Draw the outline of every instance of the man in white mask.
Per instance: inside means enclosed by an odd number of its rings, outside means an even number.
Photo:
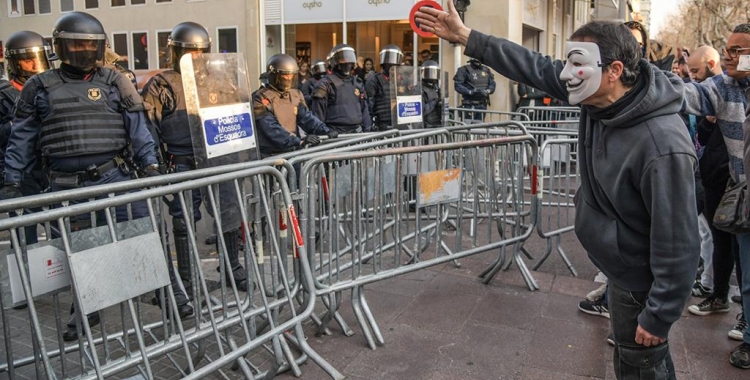
[[[619,22],[596,21],[586,24],[574,32],[566,46],[566,61],[555,60],[504,39],[486,35],[465,26],[450,1],[446,12],[423,6],[417,14],[417,22],[423,29],[451,42],[465,45],[465,55],[477,59],[509,79],[537,88],[558,99],[582,106],[579,130],[578,163],[581,174],[581,186],[576,193],[575,233],[592,261],[609,279],[608,302],[615,343],[614,366],[617,379],[639,379],[646,373],[657,379],[675,379],[667,338],[672,324],[678,319],[690,295],[699,256],[699,241],[694,189],[695,151],[682,120],[678,115],[682,105],[684,84],[679,78],[662,72],[643,59],[639,45],[628,28]]]

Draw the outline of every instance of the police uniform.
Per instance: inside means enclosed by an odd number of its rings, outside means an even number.
[[[10,124],[13,117],[13,107],[23,86],[19,84],[0,79],[0,164],[4,165],[4,153],[7,146],[10,135]]]
[[[391,84],[389,76],[383,72],[378,72],[368,78],[365,85],[371,112],[374,119],[374,123],[379,130],[384,131],[393,128],[392,117],[391,92]]]
[[[305,104],[309,105],[312,104],[313,93],[316,86],[319,82],[321,80],[315,77],[316,76],[312,76],[304,82],[300,88],[301,93],[302,93],[304,98]]]
[[[0,167],[4,167],[5,153],[9,142],[11,131],[11,124],[13,117],[13,111],[14,105],[19,95],[23,85],[14,80],[8,81],[0,80]],[[22,195],[28,196],[40,194],[46,186],[43,177],[41,161],[37,154],[30,172],[23,176],[19,189]],[[38,242],[37,229],[36,225],[25,227],[26,244],[33,244]],[[40,210],[32,209],[35,212]],[[16,213],[11,213],[12,217]]]
[[[443,99],[440,88],[438,84],[428,84],[423,81],[422,85],[423,109],[423,124],[425,128],[441,128],[443,125]]]
[[[319,135],[325,135],[329,133],[329,128],[322,122],[308,109],[303,97],[302,92],[296,89],[291,89],[284,93],[280,93],[269,86],[260,89],[253,94],[253,110],[257,127],[259,148],[262,158],[296,150],[301,146],[301,141],[298,131],[298,126],[308,134]]]
[[[135,157],[143,168],[157,163],[154,140],[148,130],[141,100],[129,80],[118,72],[108,68],[97,68],[84,76],[68,72],[62,68],[36,75],[27,81],[16,104],[15,117],[5,158],[5,183],[19,183],[36,158],[36,147],[40,149],[49,169],[50,189],[55,191],[131,180],[131,176],[120,157],[130,142]],[[148,212],[145,202],[132,203],[132,217],[138,218],[147,216]],[[127,220],[127,207],[116,207],[117,221]]]
[[[172,70],[167,70],[154,76],[147,82],[142,91],[143,101],[150,105],[148,115],[157,142],[164,145],[166,155],[165,159],[170,172],[182,172],[196,169],[193,146],[181,74]],[[192,191],[193,213],[196,221],[201,219],[200,206],[202,202],[201,191],[197,189]],[[175,218],[183,218],[183,213],[179,202],[170,202],[169,207],[169,214]]]
[[[462,108],[473,109],[486,110],[489,102],[489,94],[494,93],[496,86],[493,74],[490,69],[483,65],[477,68],[473,67],[470,63],[459,68],[454,77],[455,90],[462,95]],[[483,120],[483,114],[479,113],[473,114],[469,113],[463,117],[473,120]]]
[[[157,141],[165,146],[166,159],[170,172],[183,172],[196,169],[196,164],[181,73],[171,70],[167,70],[152,77],[142,90],[143,101],[151,106],[148,115]],[[177,253],[178,271],[188,292],[188,297],[192,296],[190,260],[190,251],[184,213],[179,201],[174,200],[168,203],[169,213],[172,217],[175,246]],[[239,290],[247,291],[247,277],[239,261],[239,230],[233,226],[226,225],[222,227],[231,229],[223,233],[226,247],[233,270],[233,276]],[[204,82],[198,85],[200,107],[206,107],[242,101],[235,92],[221,86],[209,86]],[[200,189],[193,189],[192,194],[192,210],[193,220],[197,222],[202,219],[201,207],[204,195]],[[221,204],[221,210],[232,208],[236,201],[233,197],[226,197]],[[227,186],[220,184],[219,190],[223,195]],[[219,92],[213,92],[214,88],[224,88]]]
[[[342,133],[352,133],[360,131],[369,132],[372,128],[372,122],[366,94],[362,81],[355,74],[344,78],[335,73],[326,76],[319,81],[314,90],[311,108],[316,117],[333,130]]]

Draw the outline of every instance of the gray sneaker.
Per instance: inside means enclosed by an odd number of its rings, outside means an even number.
[[[748,326],[747,320],[744,318],[744,314],[740,312],[737,316],[738,323],[729,331],[728,336],[729,338],[734,340],[743,341],[743,337],[744,333]]]
[[[689,312],[695,315],[702,316],[709,315],[715,313],[727,313],[730,309],[728,300],[722,300],[718,298],[713,297],[709,297],[702,302],[696,305],[692,305],[688,307]]]

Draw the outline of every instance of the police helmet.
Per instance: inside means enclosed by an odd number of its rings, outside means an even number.
[[[380,65],[401,65],[403,61],[404,55],[401,49],[397,45],[389,44],[384,47],[379,53],[380,61]]]
[[[312,63],[310,71],[311,70],[312,75],[315,76],[321,76],[326,74],[327,72],[327,66],[325,61],[323,60],[317,60]]]
[[[481,61],[475,58],[471,58],[469,61],[469,63],[472,67],[477,68],[481,67],[482,65]]]
[[[50,46],[41,35],[31,31],[20,31],[12,34],[6,41],[5,48],[5,57],[8,62],[8,74],[11,79],[19,79],[23,83],[27,79],[36,74],[49,70],[51,66],[50,62],[50,58],[52,54]]]
[[[267,65],[268,81],[269,85],[278,91],[283,92],[288,91],[296,86],[299,69],[296,60],[292,57],[286,54],[276,54],[270,58]]]
[[[333,69],[335,71],[341,75],[345,76],[349,76],[354,67],[357,57],[354,48],[347,44],[338,44],[332,48],[328,56],[329,63]]]
[[[174,27],[168,38],[167,44],[170,48],[171,62],[173,70],[180,72],[180,60],[183,55],[193,52],[209,53],[211,46],[211,39],[207,30],[200,24],[193,22],[183,22]]]
[[[439,79],[440,72],[440,68],[437,62],[430,60],[426,60],[422,65],[420,69],[421,79],[426,82],[431,83],[437,83]]]
[[[59,18],[55,24],[52,32],[54,51],[61,62],[86,71],[93,69],[96,65],[97,61],[102,61],[104,56],[106,35],[103,27],[99,20],[89,14],[82,12],[70,12]]]

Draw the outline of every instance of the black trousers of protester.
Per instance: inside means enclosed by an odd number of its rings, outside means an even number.
[[[674,365],[670,354],[668,341],[656,346],[646,347],[635,342],[635,336],[638,323],[638,316],[644,308],[647,300],[648,292],[630,292],[618,287],[610,281],[608,289],[610,320],[615,342],[615,346],[613,358],[615,377],[619,380],[650,380],[657,379],[672,380],[676,379]]]
[[[739,263],[739,246],[737,240],[734,235],[720,230],[714,227],[712,222],[717,209],[725,190],[725,186],[723,182],[704,186],[705,204],[703,212],[709,224],[713,240],[713,255],[714,285],[713,294],[722,299],[727,299],[729,291],[729,284],[733,267],[736,268],[738,281],[741,281],[741,269]]]

